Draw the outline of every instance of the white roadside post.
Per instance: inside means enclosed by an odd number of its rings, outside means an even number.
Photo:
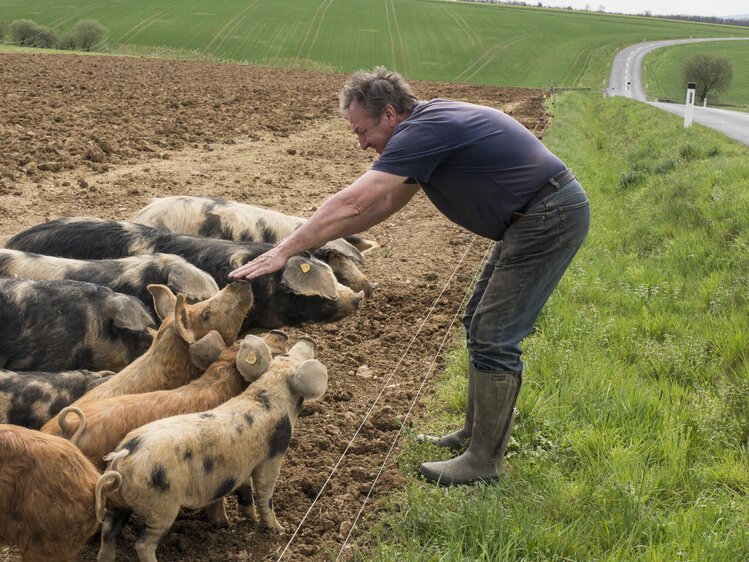
[[[685,110],[684,125],[685,128],[691,126],[693,118],[696,84],[690,81],[688,84]]]

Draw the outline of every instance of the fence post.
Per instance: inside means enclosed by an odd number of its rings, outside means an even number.
[[[696,84],[692,82],[689,82],[687,88],[687,93],[685,109],[684,123],[684,127],[690,127],[692,123],[694,110],[694,100],[695,96]]]

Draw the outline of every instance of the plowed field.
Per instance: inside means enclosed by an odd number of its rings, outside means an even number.
[[[346,76],[241,66],[126,58],[67,56],[0,53],[0,241],[4,243],[13,233],[49,219],[70,216],[92,216],[126,220],[155,197],[180,194],[211,195],[265,206],[291,214],[309,216],[326,196],[341,189],[367,169],[375,155],[359,151],[355,137],[337,113],[337,93]],[[379,287],[358,314],[335,324],[286,329],[293,339],[304,333],[318,341],[318,357],[329,369],[329,389],[321,401],[304,405],[274,496],[275,512],[287,533],[273,536],[239,516],[233,498],[229,503],[230,529],[213,528],[201,510],[184,510],[157,550],[160,561],[275,560],[286,549],[283,560],[331,559],[336,556],[368,494],[364,516],[374,513],[379,498],[401,485],[402,477],[391,455],[375,484],[377,475],[426,376],[432,377],[444,360],[438,352],[489,244],[444,219],[421,193],[399,213],[365,234],[382,245],[367,257],[366,275]],[[508,112],[539,136],[546,124],[541,91],[425,82],[412,83],[420,98],[445,97],[487,104]],[[137,560],[133,547],[139,522],[132,519],[121,539],[117,560]],[[98,545],[98,536],[83,551],[79,560],[95,561]],[[16,549],[0,546],[0,561],[21,560]],[[324,488],[290,545],[289,541],[326,481]],[[461,329],[457,321],[450,333]]]

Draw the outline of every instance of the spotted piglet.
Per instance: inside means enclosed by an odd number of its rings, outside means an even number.
[[[272,498],[274,488],[303,402],[320,398],[327,388],[327,369],[314,358],[315,344],[311,339],[301,339],[286,354],[275,356],[267,371],[240,395],[207,412],[177,416],[150,423],[130,432],[105,459],[110,462],[102,482],[121,476],[121,485],[114,493],[97,494],[98,514],[103,523],[99,562],[115,560],[117,538],[132,511],[143,519],[144,527],[135,545],[140,562],[156,562],[155,551],[161,536],[171,527],[181,507],[207,507],[209,518],[219,526],[227,523],[223,497],[237,492],[241,512],[251,518],[255,513],[250,486],[254,487],[261,524],[272,532],[284,532],[274,514]],[[105,500],[109,505],[104,517]]]

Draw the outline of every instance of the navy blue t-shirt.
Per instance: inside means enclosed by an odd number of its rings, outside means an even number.
[[[519,122],[499,110],[483,106],[442,99],[418,103],[410,116],[398,125],[379,159],[373,164],[372,169],[415,179],[436,207],[452,221],[479,235],[499,241],[510,222],[511,213],[522,208],[550,177],[563,170],[566,166]]]

